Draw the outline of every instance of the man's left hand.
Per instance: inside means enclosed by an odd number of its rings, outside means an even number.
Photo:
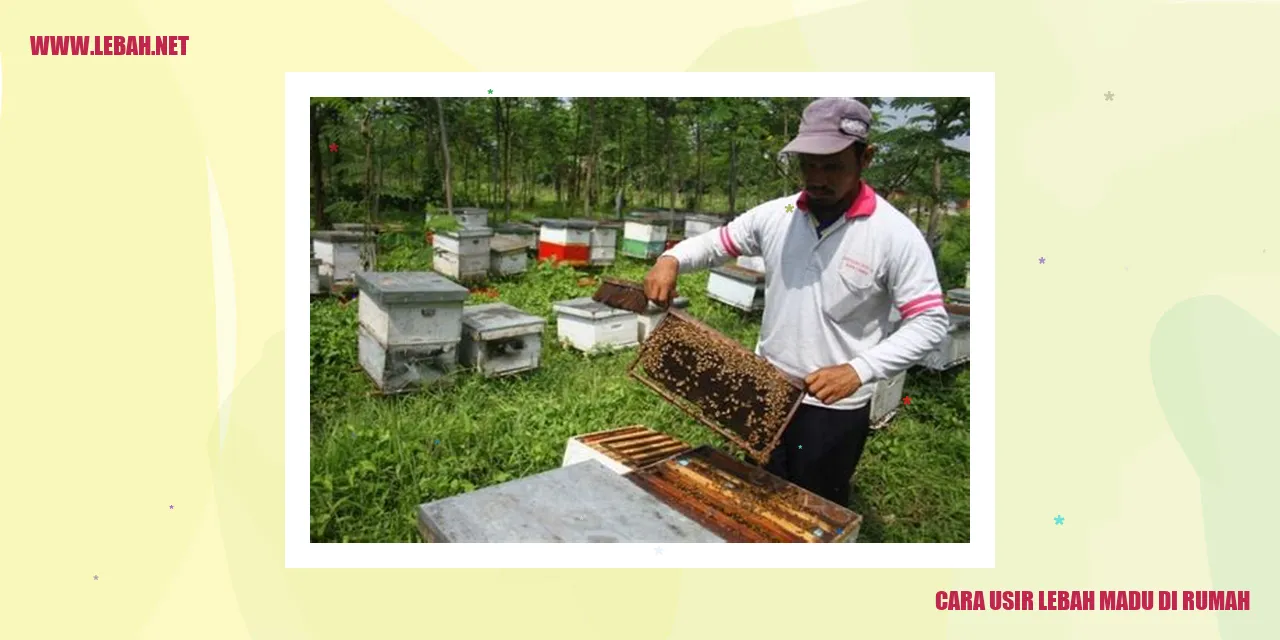
[[[842,364],[816,370],[804,379],[809,393],[824,403],[830,405],[851,395],[862,385],[862,381],[853,367],[848,364]]]

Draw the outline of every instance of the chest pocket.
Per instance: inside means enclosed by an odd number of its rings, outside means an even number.
[[[856,311],[880,293],[882,289],[870,260],[856,256],[844,256],[839,258],[823,272],[821,282],[822,291],[821,295],[824,313],[833,321],[840,323],[850,320]]]

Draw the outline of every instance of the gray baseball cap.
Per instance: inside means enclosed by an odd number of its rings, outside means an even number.
[[[782,149],[781,153],[828,155],[840,152],[855,142],[867,142],[872,120],[871,110],[862,103],[851,98],[821,98],[809,104],[803,113],[797,136]]]

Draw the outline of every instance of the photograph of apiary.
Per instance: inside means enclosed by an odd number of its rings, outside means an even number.
[[[379,98],[311,99],[310,532],[312,542],[611,542],[963,543],[969,541],[969,115],[967,98]]]

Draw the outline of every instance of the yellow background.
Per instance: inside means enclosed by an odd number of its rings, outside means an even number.
[[[1117,1],[794,0],[509,3],[419,2],[139,2],[0,4],[0,268],[5,276],[2,483],[0,638],[315,638],[450,637],[717,638],[721,637],[1272,638],[1278,623],[1274,514],[1280,348],[1280,225],[1274,187],[1280,137],[1279,6],[1269,3]],[[760,571],[283,570],[283,84],[285,71],[393,71],[652,70],[995,71],[997,99],[997,566],[995,570]],[[1251,589],[1255,612],[937,613],[934,592],[955,589]],[[220,444],[210,172],[214,177],[233,264],[236,334],[225,438]],[[28,35],[189,34],[186,58],[33,57]]]

